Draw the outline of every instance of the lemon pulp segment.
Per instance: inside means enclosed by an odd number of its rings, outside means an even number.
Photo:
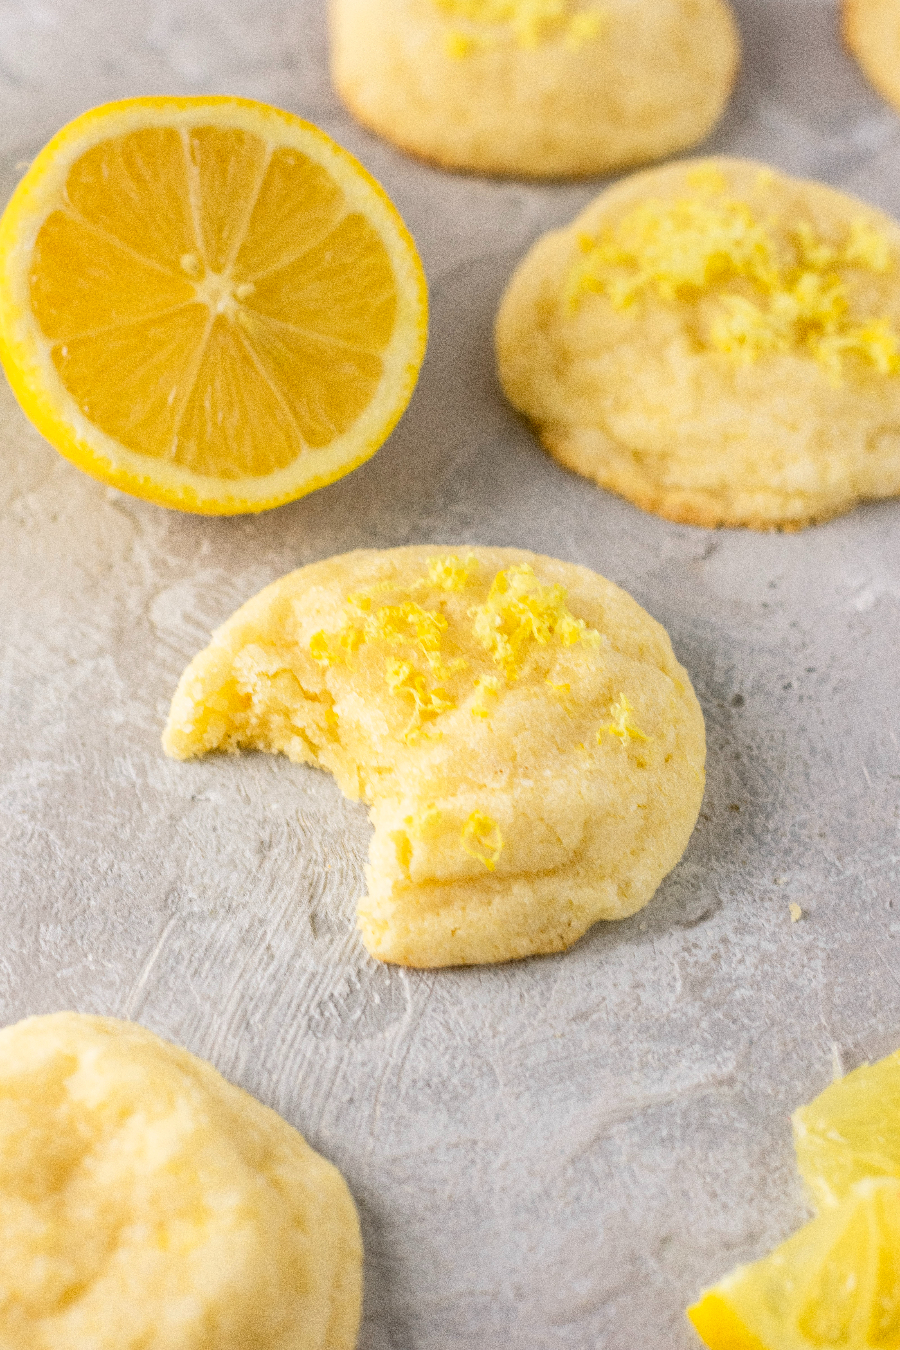
[[[704,1295],[687,1314],[711,1350],[896,1350],[900,1345],[900,1182],[871,1178],[854,1186],[843,1203],[822,1213],[763,1260],[737,1269]]]
[[[900,1179],[900,1051],[876,1063],[864,1065],[830,1086],[811,1102],[794,1113],[793,1120],[795,1146],[800,1172],[816,1204],[823,1207],[836,1204],[847,1194],[854,1183],[866,1177],[883,1176]]]

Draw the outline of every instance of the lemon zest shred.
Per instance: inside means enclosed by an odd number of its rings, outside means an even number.
[[[462,845],[465,851],[483,863],[488,871],[494,871],[504,846],[504,840],[498,825],[492,818],[478,811],[473,811],[467,820],[461,832]]]
[[[517,564],[497,573],[484,603],[471,609],[474,636],[490,653],[509,681],[518,678],[524,659],[531,644],[546,645],[555,640],[565,647],[580,642],[596,646],[601,640],[600,635],[570,613],[566,605],[567,593],[560,584],[546,585],[539,580],[530,564]]]
[[[610,713],[613,721],[600,728],[597,733],[597,743],[602,743],[604,734],[610,734],[619,738],[623,746],[630,740],[649,742],[651,738],[634,725],[631,719],[634,709],[624,694],[620,694],[616,702],[611,706]]]
[[[429,687],[426,675],[409,662],[398,660],[385,664],[385,681],[391,693],[397,696],[409,696],[413,702],[412,717],[404,733],[404,741],[410,742],[418,738],[427,722],[455,708],[456,704],[446,690],[441,687]]]
[[[404,822],[414,837],[421,839],[435,838],[440,832],[440,826],[442,819],[442,811],[432,802],[415,814],[405,817]]]
[[[364,593],[347,595],[346,603],[361,611],[361,623],[348,616],[337,633],[318,632],[311,637],[309,648],[314,660],[328,667],[346,662],[347,658],[365,644],[387,647],[398,654],[385,656],[384,681],[394,697],[412,699],[412,716],[402,736],[407,743],[434,734],[426,725],[442,714],[455,708],[455,701],[441,682],[468,666],[466,658],[458,657],[445,661],[441,642],[449,625],[446,617],[409,599],[371,609],[371,598]],[[406,659],[400,653],[404,647],[415,655]],[[424,658],[427,671],[418,664]]]
[[[615,225],[579,239],[580,256],[569,270],[564,297],[570,310],[577,310],[587,293],[603,294],[620,313],[629,310],[650,294],[669,302],[695,303],[709,294],[716,302],[703,346],[748,364],[775,353],[796,352],[809,354],[825,368],[833,385],[841,382],[848,357],[867,364],[883,375],[900,374],[900,336],[886,318],[854,319],[843,270],[853,268],[884,276],[895,265],[889,239],[862,216],[851,221],[842,244],[826,241],[806,220],[795,224],[787,242],[795,257],[788,263],[771,227],[756,217],[748,203],[728,195],[726,179],[717,169],[702,166],[687,175],[692,194],[670,201],[648,200],[632,208]]]
[[[688,185],[699,192],[721,193],[728,189],[728,180],[722,171],[709,164],[705,164],[690,170],[687,176]]]
[[[335,660],[335,655],[327,634],[322,629],[312,636],[309,645],[310,652],[314,660],[321,664],[331,666]]]
[[[479,676],[475,682],[476,698],[471,708],[471,716],[487,720],[492,711],[491,700],[496,700],[499,695],[500,679],[495,676]]]
[[[402,830],[391,832],[390,838],[394,844],[398,862],[402,870],[408,875],[413,852],[412,843],[407,833]]]
[[[445,50],[450,58],[458,61],[465,60],[474,54],[480,44],[474,37],[464,33],[455,31],[447,34],[445,41]]]
[[[517,45],[523,49],[535,49],[552,39],[560,38],[569,46],[577,48],[598,39],[606,27],[608,16],[603,7],[580,8],[577,0],[433,0],[435,7],[444,15],[456,23],[471,24],[478,30],[477,34],[454,28],[445,38],[445,48],[452,59],[465,59],[485,43],[502,41],[504,31],[510,32]]]
[[[463,591],[469,584],[479,567],[478,559],[470,553],[463,561],[456,555],[430,558],[427,563],[427,580],[431,585],[450,592]]]
[[[885,274],[890,271],[892,263],[890,245],[884,235],[865,219],[858,217],[851,221],[849,235],[844,251],[845,264],[858,266],[878,274]]]

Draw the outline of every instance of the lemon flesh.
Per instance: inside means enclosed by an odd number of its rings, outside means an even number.
[[[735,1270],[701,1298],[687,1313],[709,1350],[900,1350],[900,1182],[871,1178],[856,1184],[840,1205],[826,1210],[762,1261]]]
[[[859,1179],[880,1176],[900,1179],[900,1051],[875,1064],[862,1066],[828,1088],[807,1105],[797,1110],[793,1117],[794,1139],[800,1172],[816,1204],[821,1207],[838,1204]]]
[[[331,481],[376,451],[409,400],[425,345],[425,288],[415,249],[392,205],[363,169],[314,127],[279,111],[237,99],[153,99],[110,105],[72,123],[41,154],[19,187],[0,226],[0,354],[21,404],[57,448],[96,475],[157,501],[203,511],[259,510]]]

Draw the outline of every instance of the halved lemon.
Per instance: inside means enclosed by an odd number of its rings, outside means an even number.
[[[687,1315],[710,1350],[897,1350],[900,1345],[900,1182],[871,1178],[854,1185],[840,1206],[827,1209],[760,1262],[734,1270],[690,1308]]]
[[[81,468],[119,488],[162,504],[215,515],[257,511],[291,500],[340,477],[372,455],[386,439],[411,397],[426,346],[427,288],[415,245],[388,197],[362,166],[317,128],[282,110],[232,97],[132,99],[99,107],[68,124],[42,151],[19,184],[0,223],[0,358],[23,409],[50,442]]]

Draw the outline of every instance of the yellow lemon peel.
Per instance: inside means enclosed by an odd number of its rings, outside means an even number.
[[[494,676],[481,676],[475,680],[476,698],[471,708],[472,716],[483,719],[489,718],[492,709],[492,704],[498,698],[500,683],[499,677]]]
[[[597,733],[597,743],[602,743],[603,735],[608,734],[617,737],[624,746],[630,740],[648,742],[651,738],[634,725],[631,719],[634,709],[624,694],[621,694],[610,710],[612,721],[599,729]]]
[[[445,663],[442,651],[442,640],[449,623],[443,614],[425,608],[411,599],[371,609],[371,597],[363,592],[346,596],[346,604],[360,611],[362,623],[349,617],[336,634],[328,634],[321,630],[311,637],[309,649],[314,659],[325,666],[331,666],[344,661],[365,644],[381,645],[393,649],[405,647],[413,649],[413,659],[391,656],[385,658],[384,676],[387,687],[397,698],[412,699],[412,716],[403,737],[407,741],[422,733],[425,724],[456,707],[455,700],[439,682],[466,667],[464,658],[455,658]],[[423,657],[428,670],[424,672],[416,662]]]
[[[395,661],[387,664],[385,670],[385,682],[393,695],[411,697],[413,704],[412,718],[404,733],[404,739],[408,741],[420,733],[425,723],[454,708],[455,703],[446,690],[440,687],[429,687],[428,676],[409,662]]]
[[[445,651],[450,622],[445,614],[407,597],[427,586],[450,594],[463,591],[473,583],[479,564],[474,556],[443,555],[428,559],[426,573],[390,603],[376,603],[375,594],[395,589],[389,582],[346,595],[344,620],[336,632],[317,631],[308,642],[312,658],[325,668],[348,664],[364,646],[385,649],[383,677],[390,694],[411,704],[411,717],[402,735],[408,743],[419,736],[437,734],[428,727],[444,713],[452,711],[469,695],[457,685],[452,692],[446,684],[470,667],[467,658]],[[593,646],[602,642],[599,634],[569,612],[563,586],[542,584],[529,564],[520,564],[496,573],[484,603],[469,609],[468,616],[474,620],[471,633],[499,666],[508,682],[517,679],[531,647],[554,643],[567,648],[579,643]],[[501,676],[485,674],[473,678],[474,698],[469,705],[472,717],[486,720],[493,711],[501,686]],[[568,683],[552,685],[558,691],[568,691]]]
[[[471,553],[464,561],[455,555],[430,558],[427,565],[427,579],[428,583],[441,589],[452,592],[465,590],[479,568],[478,560]]]
[[[404,822],[414,836],[420,839],[427,839],[436,837],[440,830],[442,811],[433,803],[423,808],[420,812],[405,818]]]
[[[437,9],[453,22],[473,25],[476,33],[454,29],[447,37],[446,50],[453,59],[465,59],[481,46],[502,40],[502,30],[510,31],[517,46],[526,49],[536,48],[548,41],[560,38],[568,45],[577,48],[596,39],[604,31],[607,15],[600,8],[581,8],[572,0],[432,0]]]
[[[474,635],[503,670],[507,680],[517,679],[529,648],[534,644],[546,645],[554,641],[566,647],[581,642],[596,646],[601,640],[599,634],[571,614],[566,605],[567,593],[560,584],[546,585],[537,578],[529,563],[514,566],[497,573],[485,603],[472,609]]]
[[[886,376],[900,373],[900,337],[886,318],[854,318],[845,272],[855,269],[883,275],[892,269],[893,259],[888,239],[867,219],[854,219],[841,246],[822,239],[808,222],[798,222],[785,242],[779,242],[773,227],[756,217],[749,203],[728,195],[724,176],[717,170],[700,166],[687,177],[692,194],[669,201],[650,200],[637,205],[614,226],[580,239],[582,256],[570,271],[565,291],[570,308],[576,309],[587,293],[602,293],[618,311],[626,311],[651,294],[664,301],[694,303],[711,296],[717,304],[700,345],[750,364],[769,354],[797,352],[810,355],[826,369],[832,383],[839,384],[851,356]]]
[[[496,822],[485,814],[475,811],[468,818],[461,833],[462,844],[465,851],[483,863],[489,872],[494,870],[504,845],[502,834]]]
[[[478,49],[479,43],[474,37],[458,32],[452,32],[447,35],[445,42],[445,48],[448,56],[455,60],[464,60],[473,54]]]

